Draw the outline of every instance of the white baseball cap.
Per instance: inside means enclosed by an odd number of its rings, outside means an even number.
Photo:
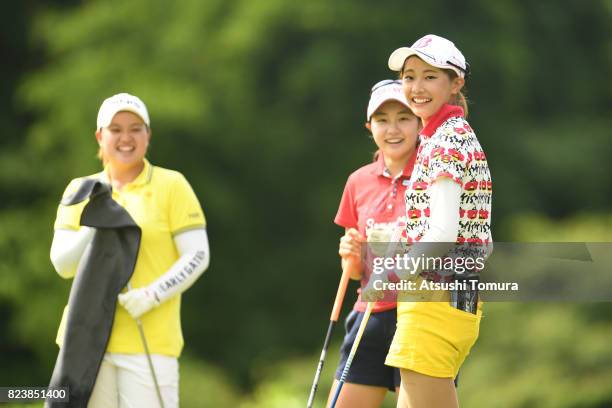
[[[141,99],[128,93],[119,93],[104,100],[99,110],[97,118],[97,129],[107,127],[111,122],[113,118],[118,112],[123,111],[131,112],[139,116],[147,126],[150,126],[149,114],[145,105]]]
[[[458,76],[463,78],[469,71],[469,67],[463,55],[456,47],[454,43],[442,37],[433,34],[429,34],[417,40],[411,47],[402,47],[395,50],[389,58],[388,65],[391,70],[396,71],[401,71],[407,58],[413,55],[416,55],[429,64],[442,69],[450,69],[456,72]]]
[[[384,103],[390,100],[394,100],[399,102],[409,108],[408,102],[402,89],[401,81],[388,79],[379,82],[372,87],[371,94],[367,109],[367,120],[368,122],[377,109]]]

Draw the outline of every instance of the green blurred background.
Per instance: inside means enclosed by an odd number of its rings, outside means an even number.
[[[0,107],[0,320],[0,385],[46,385],[58,351],[53,340],[71,283],[58,278],[48,258],[56,205],[69,179],[99,171],[94,134],[96,112],[103,98],[123,90],[138,95],[147,103],[152,119],[153,136],[150,157],[152,163],[182,171],[193,185],[208,216],[212,255],[211,268],[184,297],[183,318],[186,346],[181,361],[182,407],[301,407],[305,405],[340,275],[337,244],[341,230],[332,223],[347,175],[370,159],[374,146],[363,126],[369,87],[378,80],[394,76],[385,66],[390,52],[432,32],[452,39],[466,56],[474,71],[467,84],[471,123],[487,153],[495,185],[493,220],[496,241],[612,241],[612,120],[612,2],[608,0],[487,0],[410,2],[357,0],[163,1],[33,0],[2,3],[0,50],[3,56]],[[478,343],[462,369],[459,397],[465,407],[612,407],[612,307],[608,304],[497,304],[488,304]],[[337,330],[318,394],[321,405],[328,392],[342,334]],[[354,300],[355,283],[350,284],[344,315]],[[391,395],[384,406],[394,406]]]

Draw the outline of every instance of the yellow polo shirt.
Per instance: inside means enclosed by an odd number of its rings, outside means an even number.
[[[130,281],[133,289],[149,285],[167,271],[179,257],[173,237],[181,232],[191,229],[204,228],[206,224],[204,213],[196,196],[188,182],[181,173],[151,165],[146,159],[144,169],[134,181],[124,186],[123,191],[113,191],[113,199],[125,208],[142,230],[142,238],[134,273]],[[178,357],[183,347],[183,339],[180,318],[180,295],[168,300],[141,317],[150,352],[154,353]],[[117,353],[144,353],[143,347],[135,320],[130,317],[126,310],[117,303],[116,313],[107,351]],[[71,206],[59,205],[54,229],[79,229],[81,213],[88,201]],[[64,195],[68,196],[78,188],[81,178],[70,181]],[[57,343],[61,346],[67,312],[66,306],[58,334]],[[96,177],[108,182],[108,174],[104,171],[88,177]]]

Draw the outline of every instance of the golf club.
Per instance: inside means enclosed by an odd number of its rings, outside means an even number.
[[[338,319],[349,280],[351,268],[347,264],[341,277],[334,304],[331,314],[328,328],[320,358],[315,375],[307,405],[307,408],[312,408],[320,377],[322,371],[333,330]]]
[[[355,339],[352,346],[340,379],[332,400],[330,407],[334,408],[339,397],[342,387],[346,380],[353,360],[370,316],[373,307],[376,302],[368,302],[366,309]],[[384,256],[388,257],[392,256],[395,252],[399,243],[402,231],[400,227],[401,223],[398,219],[393,228],[393,233]]]
[[[156,391],[159,402],[161,408],[164,408],[164,405],[159,386],[152,361],[145,335],[141,320],[142,319],[138,318],[134,320],[136,320],[141,340],[143,344],[144,349],[150,370]],[[131,285],[132,284],[128,283],[127,288],[131,291]]]
[[[356,337],[354,341],[341,376],[336,389],[330,407],[334,408],[339,397],[342,387],[345,382],[347,377],[353,360],[362,337],[364,331],[369,319],[373,306],[376,302],[368,302],[367,307],[357,333]]]

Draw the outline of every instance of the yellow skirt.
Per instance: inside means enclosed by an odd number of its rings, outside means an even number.
[[[480,322],[482,315],[482,303],[479,303],[477,314],[462,311],[450,306],[447,292],[442,297],[444,301],[401,301],[402,296],[398,299],[397,316],[397,328],[385,364],[391,366],[410,370],[434,377],[447,378],[454,378],[478,337]]]

